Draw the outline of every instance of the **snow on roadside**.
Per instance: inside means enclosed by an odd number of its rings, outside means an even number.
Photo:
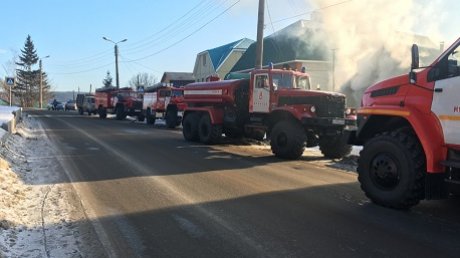
[[[85,245],[88,239],[84,239],[86,234],[81,232],[83,222],[87,220],[71,185],[66,179],[62,178],[62,169],[55,155],[53,147],[49,142],[37,121],[25,116],[22,123],[18,125],[16,134],[9,134],[5,135],[0,151],[0,257],[80,257],[93,256]]]

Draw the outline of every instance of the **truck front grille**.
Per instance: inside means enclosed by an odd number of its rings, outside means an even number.
[[[330,96],[303,96],[297,97],[293,96],[279,97],[279,106],[288,105],[298,105],[305,104],[314,105],[316,109],[316,113],[318,117],[344,117],[345,111],[345,96],[334,96],[328,95]]]

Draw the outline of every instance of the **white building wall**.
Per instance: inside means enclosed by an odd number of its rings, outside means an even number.
[[[208,76],[211,75],[215,74],[216,72],[211,61],[209,54],[207,52],[203,52],[196,56],[198,57],[197,58],[195,64],[194,72],[193,73],[196,81],[205,81]]]
[[[328,91],[335,91],[332,88],[332,70],[331,63],[326,61],[303,61],[302,66],[306,68],[306,72],[310,75],[312,89],[320,88],[321,90]],[[336,92],[339,89],[335,89]]]

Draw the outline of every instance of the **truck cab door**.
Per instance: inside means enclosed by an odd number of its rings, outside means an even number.
[[[457,46],[439,61],[432,69],[429,73],[428,78],[430,80],[435,81],[433,96],[433,100],[431,110],[438,118],[441,124],[444,136],[444,143],[452,145],[460,145],[460,76],[460,68],[459,64],[460,58],[460,47]]]
[[[270,90],[269,77],[268,72],[264,74],[256,74],[253,79],[252,86],[252,94],[251,99],[250,112],[266,113],[270,112]]]
[[[172,90],[169,89],[168,91],[165,91],[165,109],[167,108],[171,101]]]

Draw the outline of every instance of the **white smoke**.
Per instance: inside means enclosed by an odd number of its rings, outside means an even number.
[[[439,42],[440,34],[438,29],[439,23],[433,23],[433,18],[440,14],[442,0],[431,1],[421,0],[390,1],[386,0],[352,0],[348,1],[332,0],[312,0],[308,1],[319,10],[323,26],[328,36],[329,47],[335,49],[336,62],[334,74],[336,85],[342,85],[345,92],[355,92],[360,95],[364,89],[376,82],[398,74],[408,69],[410,65],[410,47],[412,43],[417,43],[432,49],[439,49]],[[356,95],[355,101],[361,97]],[[428,37],[421,37],[417,35],[424,35]]]

